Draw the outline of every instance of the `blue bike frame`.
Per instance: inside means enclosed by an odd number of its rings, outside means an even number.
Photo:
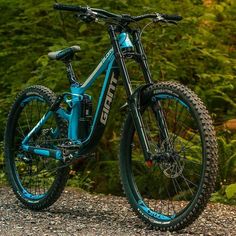
[[[105,128],[106,123],[108,118],[109,112],[116,87],[119,74],[119,69],[115,59],[114,49],[112,47],[106,54],[92,73],[85,82],[81,85],[77,83],[71,84],[70,88],[71,94],[71,100],[67,100],[68,105],[73,109],[69,112],[60,107],[56,112],[63,119],[67,120],[68,124],[68,139],[72,141],[76,145],[80,146],[81,148],[80,154],[86,153],[86,151],[96,145]],[[93,84],[101,74],[105,72],[106,71],[105,77],[102,88],[99,98],[97,108],[94,117],[90,133],[86,139],[82,141],[78,138],[79,128],[80,130],[79,124],[81,108],[81,102],[85,93]],[[49,110],[41,119],[31,131],[27,135],[22,142],[22,149],[26,151],[47,157],[53,157],[59,160],[63,160],[62,150],[56,149],[52,149],[40,148],[28,145],[28,143],[34,133],[37,133],[53,114],[55,111]],[[121,49],[133,48],[133,45],[128,34],[123,32],[117,36],[117,40]]]

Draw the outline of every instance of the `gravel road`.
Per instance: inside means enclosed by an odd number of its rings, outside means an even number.
[[[85,192],[69,188],[66,189],[60,199],[52,206],[48,209],[40,212],[34,212],[24,208],[18,201],[8,187],[0,187],[0,236],[40,235],[61,235],[113,235],[111,236],[120,235],[169,235],[215,235],[236,235],[236,206],[230,206],[219,204],[209,204],[207,208],[195,223],[185,229],[178,232],[167,232],[165,233],[149,229],[133,214],[128,205],[125,198],[108,195],[92,195]]]

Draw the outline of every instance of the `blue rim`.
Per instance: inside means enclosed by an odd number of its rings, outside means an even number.
[[[159,95],[155,95],[153,98],[155,99],[153,100],[157,99],[161,100],[168,99],[170,98],[175,100],[177,101],[189,110],[190,109],[188,105],[180,99],[177,97],[172,95],[166,94],[157,94]]]
[[[25,187],[22,192],[24,198],[26,198],[30,200],[39,200],[45,197],[46,196],[46,192],[45,194],[40,194],[34,195],[30,193],[26,190],[25,191]]]
[[[21,102],[20,106],[23,107],[31,101],[35,99],[40,101],[43,102],[44,102],[43,98],[42,98],[38,96],[31,96],[29,97],[28,97]]]
[[[174,219],[176,215],[169,216],[162,214],[159,213],[152,210],[141,200],[138,201],[138,206],[141,211],[145,214],[149,215],[148,216],[161,221],[170,221]]]
[[[176,216],[176,214],[172,215],[165,215],[158,212],[154,211],[147,206],[144,202],[143,200],[139,200],[138,203],[138,207],[143,214],[148,215],[148,217],[154,218],[156,220],[167,222],[173,220]],[[152,97],[152,101],[154,101],[154,102],[158,100],[172,99],[176,100],[178,102],[189,110],[191,110],[190,109],[189,105],[188,105],[179,98],[173,95],[167,94],[157,94]]]

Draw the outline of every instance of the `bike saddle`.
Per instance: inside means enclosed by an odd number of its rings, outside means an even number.
[[[75,45],[65,49],[53,52],[48,53],[48,57],[53,60],[57,60],[68,61],[72,59],[75,53],[75,52],[80,51],[80,46]]]

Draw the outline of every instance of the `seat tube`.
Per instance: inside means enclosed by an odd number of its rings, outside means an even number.
[[[71,102],[72,104],[72,108],[71,113],[69,117],[68,137],[68,138],[74,141],[78,141],[79,126],[79,122],[81,113],[81,101],[83,98],[83,96],[79,94],[80,86],[76,84],[72,84],[70,90],[71,88],[72,98]]]
[[[125,89],[127,94],[128,100],[129,109],[130,109],[135,128],[138,134],[143,151],[145,160],[150,160],[151,156],[150,148],[148,142],[147,136],[144,127],[141,115],[138,109],[136,100],[135,100],[134,96],[132,96],[133,93],[127,68],[119,45],[118,40],[116,36],[115,31],[113,26],[109,26],[108,32],[110,37],[114,52],[117,64],[118,64],[123,81]]]

